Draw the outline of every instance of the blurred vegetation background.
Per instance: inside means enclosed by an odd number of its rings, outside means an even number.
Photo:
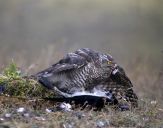
[[[163,0],[120,0],[118,1],[112,0],[40,0],[0,0],[0,71],[13,59],[22,70],[27,73],[30,74],[34,73],[49,66],[57,61],[67,53],[83,47],[87,47],[104,52],[109,53],[115,58],[118,63],[124,67],[127,73],[135,85],[135,89],[139,96],[147,96],[156,99],[161,99],[163,96],[161,89],[163,89],[162,82],[161,83],[162,77],[160,74],[162,69],[163,59],[163,55],[160,50],[163,50]]]

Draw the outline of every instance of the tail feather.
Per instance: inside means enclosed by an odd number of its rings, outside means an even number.
[[[131,88],[127,89],[127,90],[125,94],[127,100],[131,103],[133,107],[138,107],[138,98],[136,94],[134,92],[132,88]]]
[[[52,89],[54,88],[52,84],[49,80],[46,79],[48,78],[42,77],[38,79],[38,82],[48,89],[54,90]]]
[[[117,68],[119,70],[115,73],[117,74],[112,74],[111,77],[111,79],[119,85],[119,89],[120,87],[124,92],[124,94],[122,94],[122,98],[123,97],[129,102],[130,102],[133,107],[137,107],[138,105],[138,98],[136,94],[134,92],[132,88],[133,86],[132,82],[130,80],[126,75],[123,69],[123,67],[122,69],[119,65]]]

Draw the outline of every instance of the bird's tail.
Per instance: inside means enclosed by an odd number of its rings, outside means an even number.
[[[137,107],[138,105],[138,98],[134,91],[133,90],[133,85],[132,83],[125,73],[123,69],[123,67],[122,69],[119,65],[117,68],[117,72],[116,73],[111,75],[111,79],[119,85],[119,88],[123,90],[124,92],[125,93],[121,95],[123,95],[122,97],[129,102],[130,102],[133,107]]]
[[[49,80],[45,77],[43,77],[43,73],[42,72],[38,72],[40,73],[29,75],[31,76],[25,76],[24,78],[28,79],[32,79],[38,82],[42,85],[48,89],[51,89],[52,91],[53,87],[53,86]]]
[[[130,102],[133,108],[134,107],[138,107],[138,98],[136,94],[134,92],[132,88],[128,88],[125,93],[126,100]]]

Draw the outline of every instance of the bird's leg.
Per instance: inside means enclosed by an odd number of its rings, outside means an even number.
[[[61,91],[56,87],[54,87],[53,90],[58,94],[66,98],[69,98],[73,96],[70,94],[65,93]]]

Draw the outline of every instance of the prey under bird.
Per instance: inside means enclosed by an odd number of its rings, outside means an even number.
[[[132,88],[133,86],[130,80],[125,73],[125,72],[122,67],[119,66],[114,60],[111,55],[102,53],[92,50],[88,48],[83,48],[68,54],[58,62],[50,67],[40,72],[35,75],[33,75],[42,85],[49,89],[54,91],[56,95],[57,94],[64,97],[69,98],[74,96],[87,95],[92,95],[105,97],[111,100],[114,97],[119,102],[122,98],[123,99],[132,106],[136,107],[139,104],[137,103],[138,99]]]

